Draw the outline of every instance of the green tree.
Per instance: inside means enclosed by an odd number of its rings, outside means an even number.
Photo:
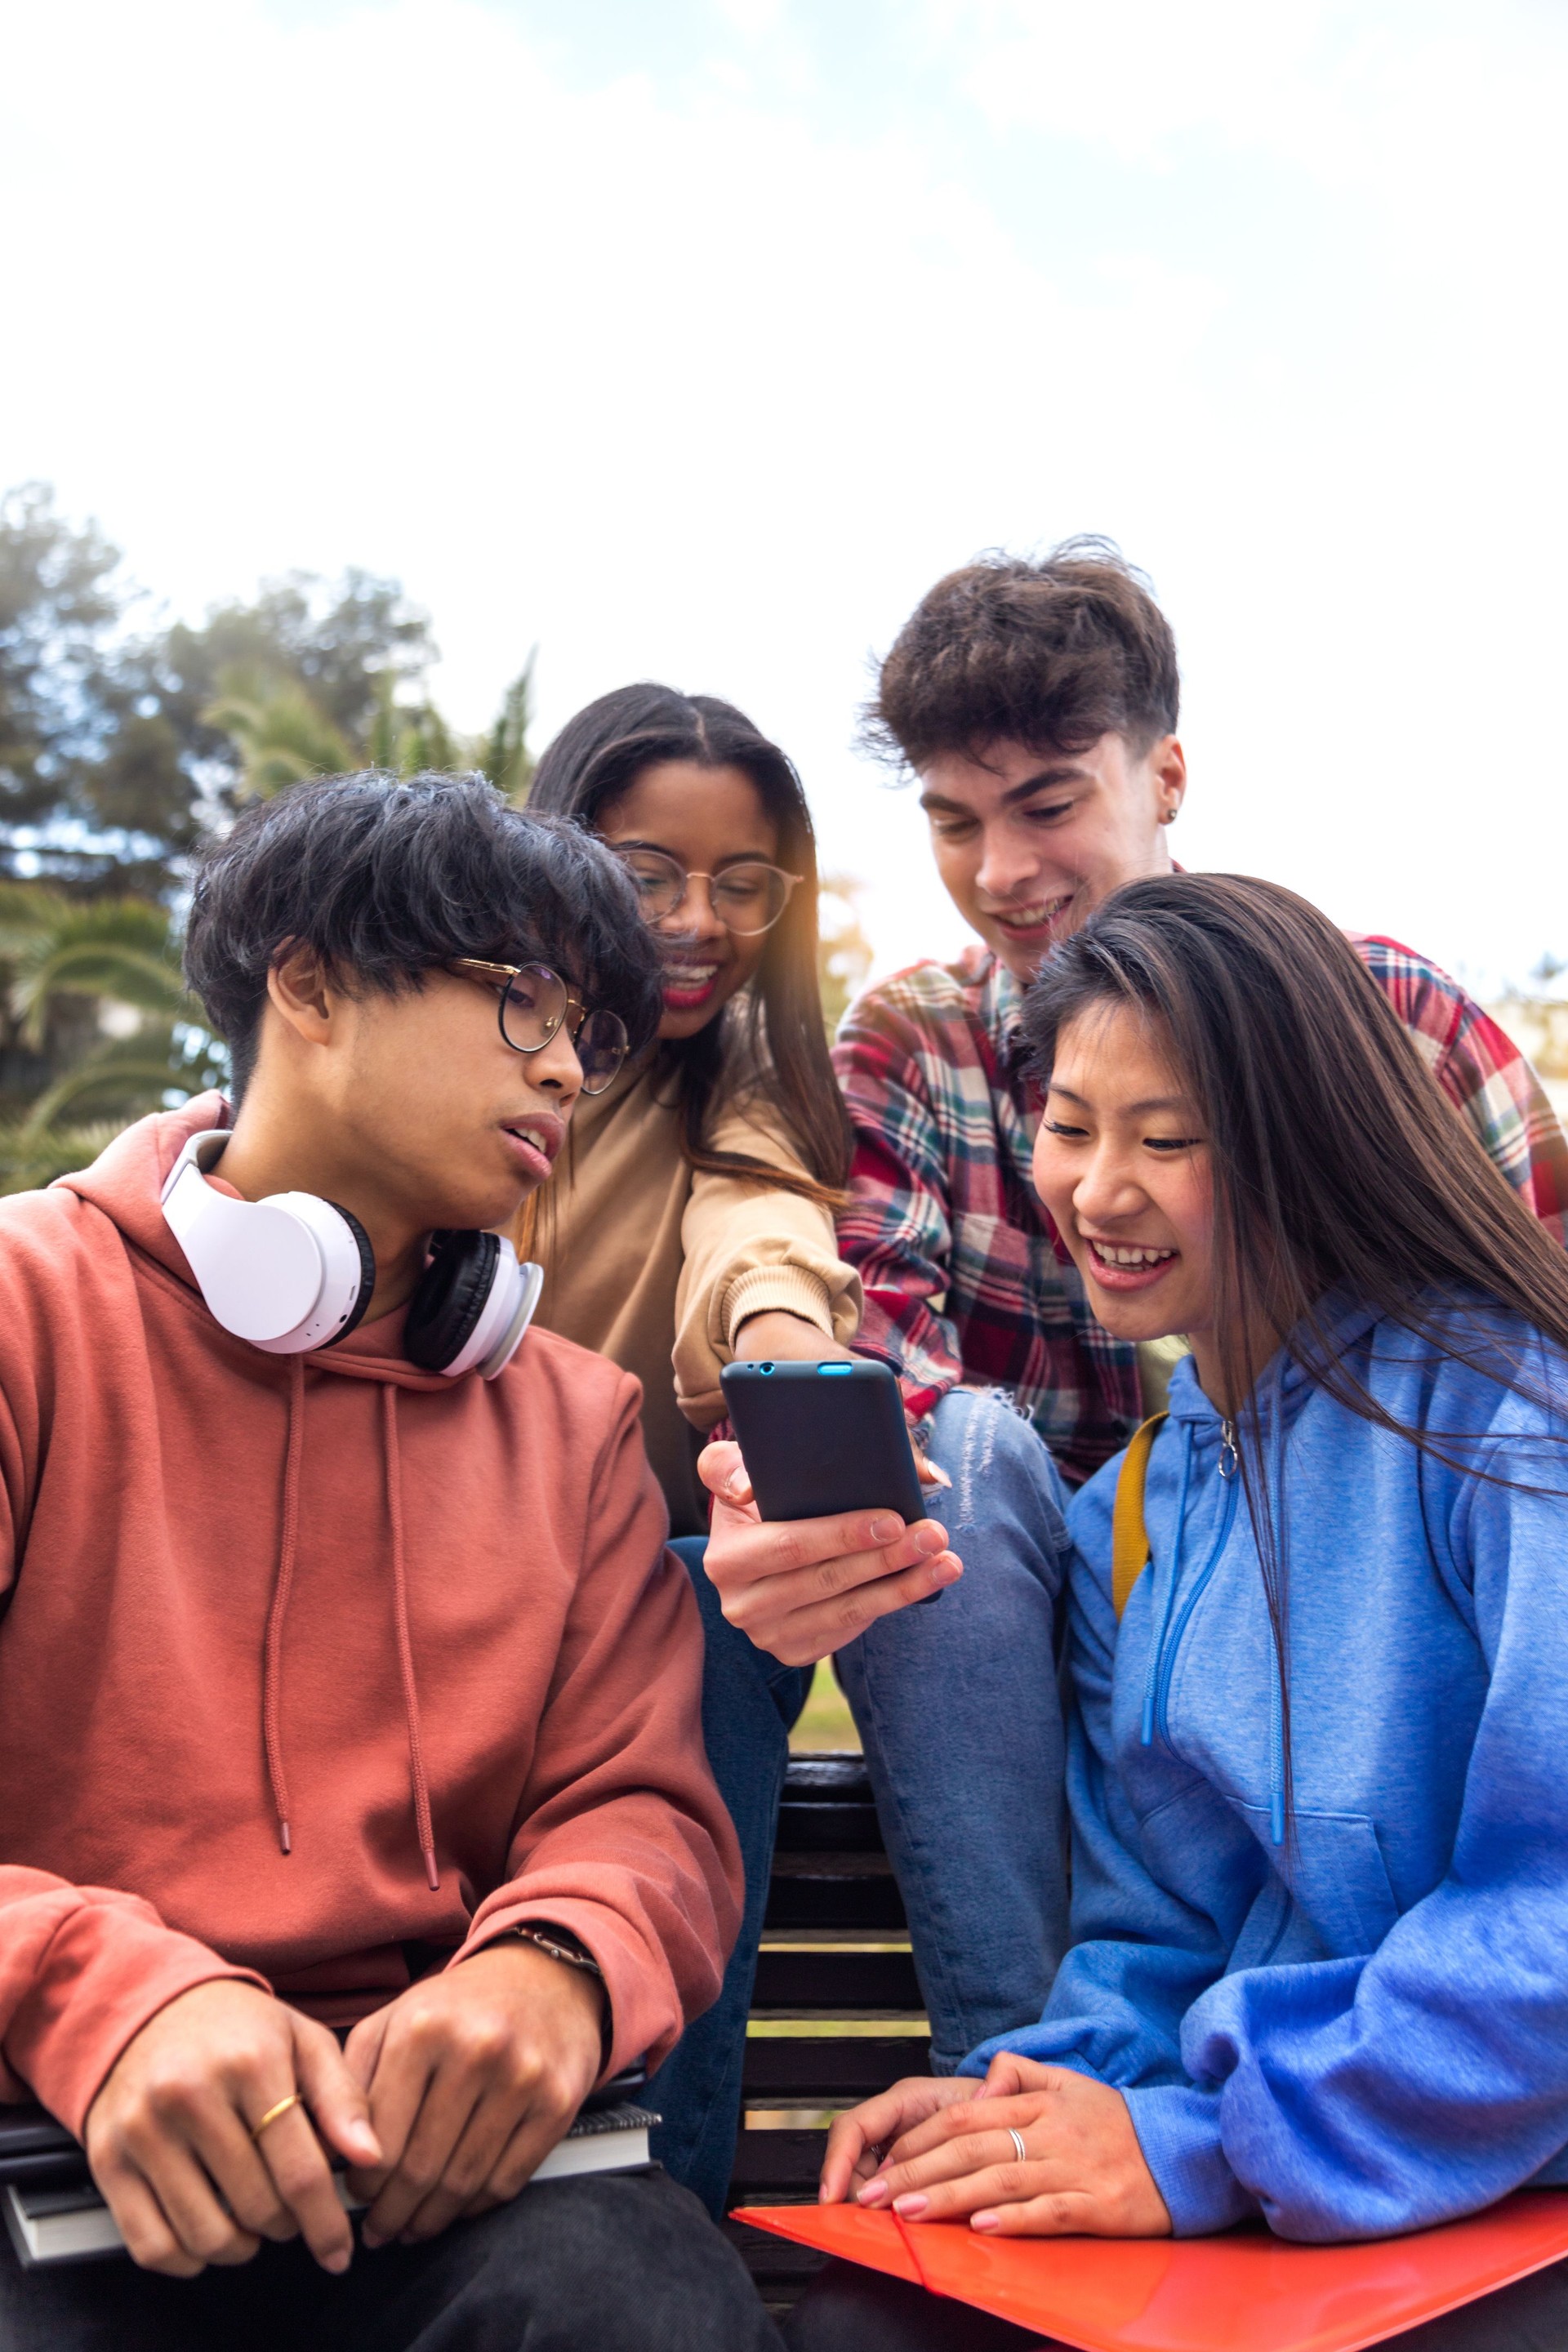
[[[538,647],[532,647],[523,668],[506,691],[500,712],[491,729],[478,740],[474,763],[514,805],[522,806],[527,801],[536,766],[528,740],[532,717],[534,671]]]
[[[264,584],[255,600],[216,605],[204,622],[132,630],[140,598],[122,572],[119,553],[92,524],[78,527],[58,515],[47,487],[30,483],[0,498],[0,874],[43,876],[66,889],[173,897],[181,887],[184,860],[203,828],[261,779],[277,790],[292,751],[301,773],[363,761],[380,710],[413,699],[437,652],[427,617],[409,604],[398,583],[353,569],[331,584],[300,572]],[[230,730],[222,706],[240,701],[266,707]],[[424,733],[440,749],[432,712]]]
[[[102,761],[119,725],[132,714],[116,641],[132,595],[121,576],[120,555],[92,524],[77,528],[58,516],[47,485],[26,483],[0,497],[0,855],[15,843],[17,834],[65,819],[79,825],[88,814],[86,779]]]
[[[42,1182],[92,1158],[126,1119],[224,1080],[225,1057],[180,979],[175,919],[196,839],[248,797],[268,796],[310,776],[372,764],[395,773],[479,768],[517,803],[525,800],[534,768],[529,748],[533,655],[508,690],[494,726],[477,739],[456,734],[424,689],[437,651],[427,618],[407,602],[398,583],[353,569],[331,584],[300,572],[264,584],[254,600],[216,605],[202,623],[134,627],[142,599],[101,532],[60,517],[47,486],[33,482],[0,497],[0,1192]]]
[[[204,723],[220,730],[237,750],[239,764],[236,788],[242,796],[265,798],[310,776],[341,772],[358,765],[353,749],[296,680],[237,666],[227,666],[219,675],[219,696],[202,714]]]
[[[0,1051],[0,1191],[20,1189],[81,1164],[79,1119],[89,1107],[115,1130],[128,1118],[224,1081],[226,1061],[184,984],[168,910],[137,899],[81,899],[36,883],[0,883],[0,968],[5,982]]]

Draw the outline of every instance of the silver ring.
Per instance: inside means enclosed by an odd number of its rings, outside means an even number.
[[[1027,2162],[1027,2152],[1022,2135],[1015,2128],[1007,2127],[1019,2163]]]

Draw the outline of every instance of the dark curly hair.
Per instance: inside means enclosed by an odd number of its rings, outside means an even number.
[[[880,667],[877,693],[863,716],[862,740],[874,752],[918,772],[942,752],[982,758],[991,745],[1010,740],[1037,751],[1081,752],[1106,732],[1120,733],[1141,753],[1178,725],[1179,677],[1174,637],[1146,579],[1105,539],[1083,536],[1065,541],[1039,563],[992,552],[938,581],[905,624]]]
[[[185,978],[230,1051],[236,1102],[253,1070],[270,967],[289,941],[307,943],[342,985],[395,994],[421,984],[421,974],[460,958],[552,964],[589,1003],[619,1012],[637,1052],[654,1036],[660,1013],[659,965],[629,881],[617,861],[575,826],[510,807],[482,777],[421,773],[405,779],[365,772],[305,782],[245,810],[228,832],[199,851],[184,948]]]

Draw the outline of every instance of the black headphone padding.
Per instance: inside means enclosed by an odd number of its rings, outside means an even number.
[[[439,1232],[432,1235],[432,1259],[410,1301],[404,1331],[404,1352],[414,1364],[426,1370],[440,1371],[455,1361],[471,1337],[489,1298],[501,1248],[497,1235],[487,1231]]]
[[[353,1307],[342,1327],[324,1344],[336,1346],[354,1330],[366,1313],[374,1292],[376,1270],[374,1250],[365,1229],[353,1213],[335,1202],[329,1202],[329,1205],[343,1219],[356,1244],[360,1262],[360,1286]]]

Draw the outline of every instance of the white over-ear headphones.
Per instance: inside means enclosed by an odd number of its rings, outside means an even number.
[[[219,1191],[205,1181],[229,1140],[226,1129],[201,1132],[185,1143],[162,1191],[162,1207],[209,1308],[223,1328],[268,1352],[291,1355],[331,1345],[353,1330],[369,1305],[374,1284],[374,1257],[363,1229],[351,1213],[317,1196],[293,1191],[248,1202]],[[489,1231],[436,1234],[431,1261],[410,1302],[405,1328],[404,1350],[416,1366],[455,1378],[474,1370],[493,1380],[511,1358],[531,1321],[543,1281],[540,1266],[519,1263],[510,1242]]]

